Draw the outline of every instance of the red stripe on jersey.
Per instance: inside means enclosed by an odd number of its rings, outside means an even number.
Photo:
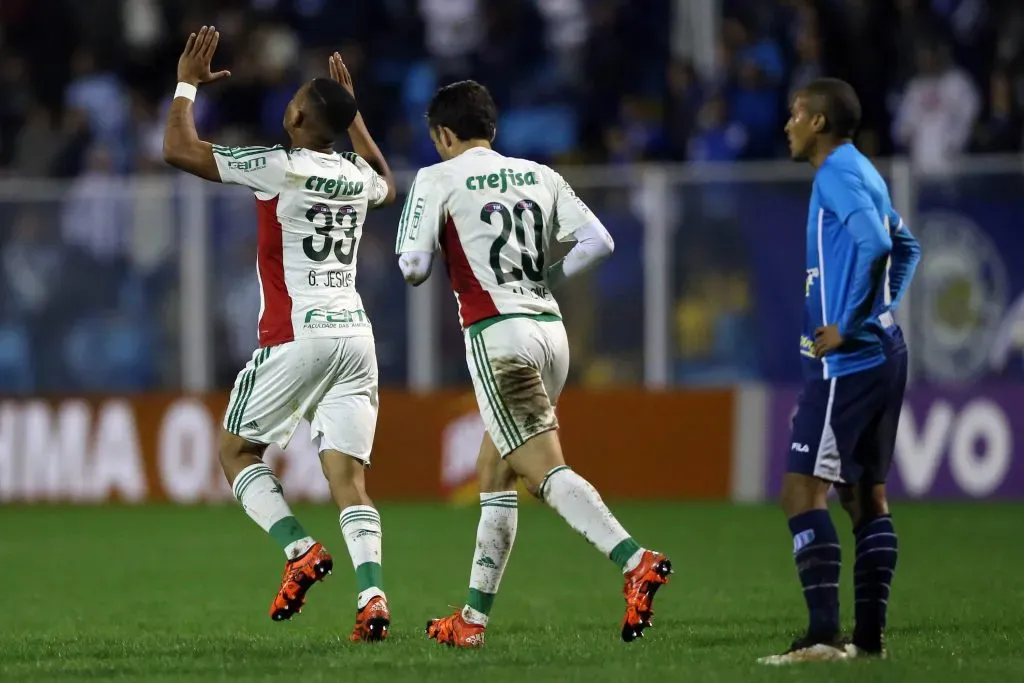
[[[446,263],[449,279],[454,291],[458,294],[459,313],[464,328],[482,320],[500,315],[491,296],[482,286],[473,271],[460,240],[457,229],[452,217],[448,215],[441,237],[440,243],[446,258]]]
[[[294,332],[292,324],[292,299],[288,291],[285,279],[283,259],[283,231],[277,216],[278,196],[268,200],[257,200],[257,264],[261,285],[264,305],[258,328],[259,347],[272,346],[294,340]]]

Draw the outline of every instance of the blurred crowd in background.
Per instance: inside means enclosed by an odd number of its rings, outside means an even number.
[[[282,142],[281,116],[297,85],[326,71],[327,54],[338,48],[352,72],[363,115],[395,170],[415,169],[438,160],[424,128],[424,108],[437,85],[472,77],[490,86],[500,109],[499,150],[564,167],[574,164],[627,165],[645,161],[725,162],[785,157],[784,124],[792,91],[819,75],[840,76],[855,84],[865,109],[859,144],[869,155],[908,154],[921,175],[948,173],[960,154],[1020,152],[1024,141],[1024,3],[1014,0],[720,0],[720,29],[712,69],[690,58],[670,0],[4,0],[0,4],[0,178],[67,178],[71,187],[59,203],[32,203],[0,215],[4,297],[0,304],[0,364],[29,350],[65,360],[5,381],[8,389],[122,384],[125,389],[175,385],[174,370],[161,371],[156,355],[174,368],[173,326],[175,262],[174,211],[157,211],[141,197],[115,199],[121,178],[170,174],[161,157],[163,118],[174,86],[176,61],[189,31],[214,23],[223,35],[214,66],[234,73],[224,84],[202,89],[195,108],[200,135],[226,145]],[[679,377],[699,381],[724,358],[728,371],[711,373],[724,381],[758,376],[760,371],[742,342],[752,323],[753,286],[735,239],[738,217],[720,209],[734,205],[736,189],[720,188],[695,197],[673,264],[678,274],[675,320]],[[638,377],[641,352],[634,337],[613,341],[624,320],[641,325],[637,289],[620,283],[642,281],[641,212],[627,194],[610,192],[587,197],[613,230],[621,252],[593,285],[601,289],[598,319],[582,336],[609,333],[608,354],[583,367],[593,382],[608,380],[619,369]],[[251,349],[258,296],[252,271],[251,212],[214,206],[218,276],[225,284],[217,303],[218,383],[228,382]],[[391,268],[388,240],[371,237],[361,247],[360,288],[393,298],[402,292],[368,265]],[[56,321],[107,308],[93,324],[52,335]],[[97,363],[112,348],[125,365]],[[159,324],[151,332],[139,327],[140,315]],[[43,276],[61,263],[62,281]]]
[[[549,162],[627,163],[649,159],[725,161],[783,155],[780,133],[792,89],[823,73],[847,78],[859,89],[866,109],[862,145],[873,154],[908,149],[928,168],[961,151],[1016,151],[1022,147],[1021,116],[1024,99],[1024,4],[1011,0],[725,0],[714,72],[701,73],[675,49],[671,0],[153,0],[5,0],[0,5],[0,168],[20,176],[69,176],[98,171],[117,173],[160,170],[160,130],[184,36],[200,25],[215,23],[223,34],[217,61],[235,74],[224,86],[205,90],[197,110],[202,133],[226,142],[281,140],[281,110],[299,83],[325,71],[328,52],[340,48],[355,78],[360,106],[396,167],[433,164],[435,154],[422,130],[424,108],[436,85],[471,76],[489,85],[502,111],[501,144],[508,153],[530,155]]]

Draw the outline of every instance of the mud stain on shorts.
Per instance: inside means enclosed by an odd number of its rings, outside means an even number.
[[[558,424],[550,399],[546,391],[540,370],[515,358],[498,358],[492,360],[490,364],[499,395],[524,439],[542,432],[556,428]]]

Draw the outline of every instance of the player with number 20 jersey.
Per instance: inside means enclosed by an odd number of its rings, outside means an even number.
[[[473,147],[451,160],[423,169],[417,174],[399,223],[399,252],[432,252],[439,247],[444,253],[462,327],[467,333],[467,358],[491,437],[503,456],[522,445],[526,439],[557,426],[554,408],[568,372],[569,351],[559,307],[548,282],[547,253],[552,239],[567,241],[596,218],[558,173],[543,165],[523,159],[508,158],[487,147]],[[493,386],[489,359],[516,354],[516,346],[527,340],[535,365],[542,370],[530,385],[524,376],[503,403],[496,394],[501,387]],[[483,333],[497,323],[503,323],[502,332]]]
[[[426,112],[431,137],[443,161],[418,172],[400,219],[396,250],[405,279],[416,286],[428,278],[436,249],[442,252],[458,305],[475,393],[486,430],[477,465],[481,495],[481,516],[466,605],[451,616],[429,621],[426,634],[439,642],[458,647],[481,647],[490,612],[516,534],[518,478],[617,565],[625,576],[626,613],[620,628],[623,640],[634,641],[651,622],[653,596],[672,569],[666,556],[640,547],[615,518],[592,485],[565,465],[557,435],[555,407],[568,373],[569,347],[559,307],[551,292],[567,278],[586,270],[613,253],[613,243],[605,228],[558,173],[536,162],[503,156],[490,147],[496,132],[496,109],[487,89],[471,80],[440,88]],[[564,259],[551,263],[548,248],[554,240],[577,242]]]
[[[283,496],[281,482],[261,457],[270,443],[286,448],[301,419],[309,419],[332,495],[341,510],[340,524],[358,579],[356,624],[349,638],[355,642],[385,639],[391,619],[382,583],[380,518],[365,490],[364,469],[369,463],[377,416],[377,367],[372,330],[356,288],[357,251],[367,210],[394,200],[394,184],[386,163],[359,115],[349,74],[337,52],[329,60],[331,78],[317,78],[301,87],[286,108],[283,122],[291,147],[224,147],[199,140],[191,109],[198,85],[230,75],[209,69],[220,36],[213,27],[204,27],[190,37],[178,67],[178,87],[169,112],[163,151],[168,164],[208,180],[245,186],[254,192],[257,203],[257,270],[261,301],[256,352],[237,378],[229,399],[220,446],[220,460],[234,494],[248,515],[278,542],[286,555],[285,575],[270,608],[271,619],[284,621],[302,609],[308,589],[332,571],[334,558],[296,520]],[[333,142],[346,131],[357,153],[337,153]]]
[[[398,243],[400,252],[444,250],[463,328],[497,316],[518,315],[561,315],[547,281],[547,247],[553,239],[570,242],[579,229],[596,220],[591,211],[557,172],[542,164],[523,159],[508,158],[487,147],[474,147],[450,160],[418,171],[399,223]]]

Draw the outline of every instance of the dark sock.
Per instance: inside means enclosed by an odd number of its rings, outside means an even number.
[[[896,568],[898,553],[897,538],[890,515],[883,515],[861,524],[855,529],[856,545],[856,555],[854,571],[855,595],[855,617],[854,644],[864,649],[876,651],[882,648],[882,637],[886,624],[887,606],[891,583]]]
[[[824,641],[832,640],[839,633],[839,599],[838,586],[840,573],[841,551],[837,533],[827,510],[812,510],[792,517],[789,521],[789,526],[794,539],[794,557],[809,613],[808,637]]]

